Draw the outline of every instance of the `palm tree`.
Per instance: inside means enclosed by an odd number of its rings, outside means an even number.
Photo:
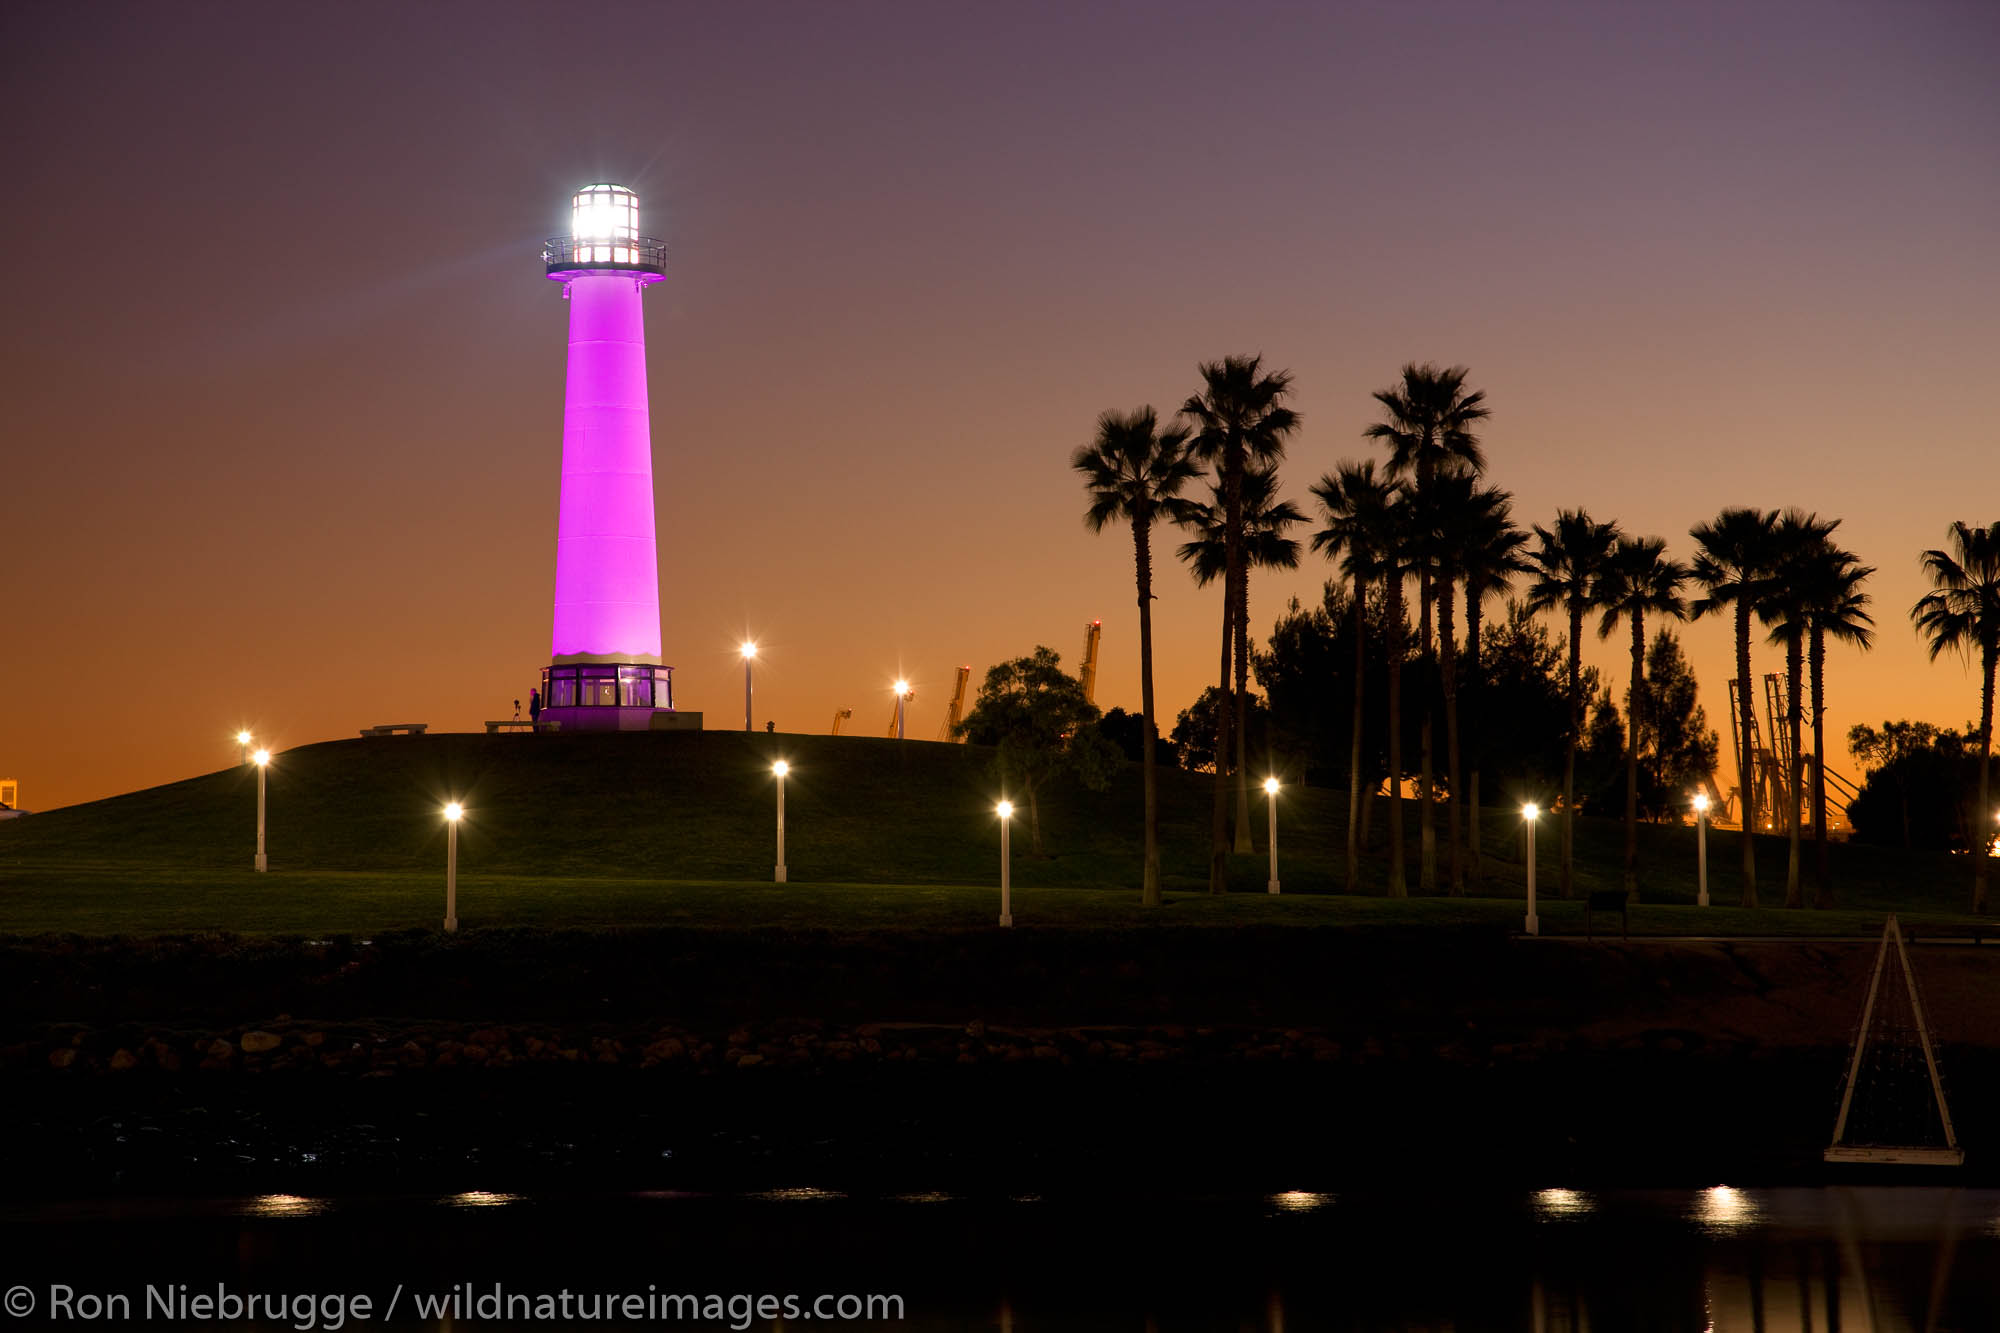
[[[1764,595],[1774,563],[1778,514],[1745,507],[1725,508],[1715,519],[1690,529],[1699,550],[1691,568],[1694,581],[1706,589],[1706,595],[1691,604],[1691,617],[1697,619],[1728,607],[1734,610],[1738,700],[1735,725],[1739,758],[1739,813],[1742,835],[1743,907],[1756,907],[1754,831],[1757,815],[1752,741],[1753,709],[1750,668],[1749,626],[1751,610]]]
[[[1416,498],[1420,535],[1419,546],[1432,577],[1432,589],[1437,601],[1442,693],[1445,701],[1447,745],[1446,810],[1449,881],[1452,897],[1465,893],[1461,807],[1464,792],[1460,782],[1461,747],[1457,676],[1458,651],[1455,632],[1456,586],[1463,552],[1480,544],[1492,527],[1506,525],[1512,499],[1506,491],[1480,487],[1471,472],[1459,471],[1435,476],[1428,488],[1418,490]]]
[[[1187,400],[1181,410],[1195,425],[1193,448],[1196,456],[1215,465],[1223,492],[1225,519],[1224,620],[1245,604],[1242,550],[1242,491],[1244,476],[1249,464],[1273,465],[1282,459],[1286,440],[1298,428],[1299,416],[1282,402],[1292,389],[1289,371],[1264,372],[1259,355],[1201,364],[1198,369],[1204,381],[1203,391]],[[1232,722],[1226,709],[1218,711],[1217,767],[1212,826],[1210,893],[1227,892],[1226,787],[1225,762]],[[1243,734],[1248,702],[1241,692],[1236,695],[1234,725],[1239,782],[1245,781]],[[1248,787],[1239,792],[1238,840],[1247,842]],[[1220,690],[1230,692],[1226,642]]]
[[[1390,789],[1388,831],[1390,854],[1388,897],[1400,898],[1408,896],[1402,803],[1403,763],[1400,701],[1402,664],[1407,650],[1405,639],[1404,584],[1411,570],[1412,520],[1408,491],[1399,487],[1382,514],[1379,571],[1385,590],[1388,755]]]
[[[1637,765],[1641,713],[1646,701],[1644,673],[1646,615],[1687,619],[1687,604],[1678,592],[1689,576],[1688,567],[1665,557],[1665,540],[1654,537],[1620,539],[1607,560],[1598,583],[1598,601],[1604,610],[1599,626],[1599,638],[1608,638],[1623,620],[1630,625],[1632,669],[1628,706],[1627,773],[1623,885],[1629,901],[1638,901],[1637,858]]]
[[[1788,509],[1781,515],[1776,534],[1774,576],[1756,609],[1760,619],[1772,629],[1767,641],[1785,647],[1787,679],[1786,736],[1788,760],[1786,778],[1788,856],[1785,907],[1798,908],[1804,906],[1801,813],[1804,807],[1803,701],[1802,691],[1805,648],[1809,633],[1806,573],[1841,520],[1824,521],[1799,509]]]
[[[1484,752],[1478,738],[1483,671],[1480,647],[1484,599],[1510,586],[1512,575],[1526,573],[1531,569],[1521,554],[1527,542],[1527,534],[1513,525],[1508,511],[1489,515],[1487,523],[1469,538],[1459,551],[1459,574],[1465,590],[1467,631],[1466,640],[1465,724],[1469,757],[1468,806],[1468,862],[1472,890],[1476,895],[1482,887],[1480,770]]]
[[[1484,457],[1471,426],[1489,416],[1482,391],[1464,392],[1467,367],[1440,368],[1433,363],[1406,363],[1399,383],[1373,394],[1389,418],[1363,429],[1364,438],[1384,440],[1390,449],[1389,477],[1414,480],[1419,497],[1440,474],[1466,472],[1476,476],[1484,469]],[[1420,888],[1435,888],[1436,860],[1433,820],[1433,727],[1427,698],[1420,726]],[[1432,569],[1427,560],[1418,564],[1419,632],[1420,651],[1426,663],[1436,665],[1431,625]]]
[[[1311,487],[1327,525],[1313,536],[1311,547],[1341,561],[1341,571],[1351,579],[1354,626],[1354,685],[1346,855],[1346,893],[1359,892],[1360,810],[1363,781],[1363,750],[1365,679],[1365,603],[1369,584],[1381,571],[1384,550],[1394,541],[1391,507],[1396,501],[1395,486],[1377,477],[1373,459],[1358,463],[1345,463]]]
[[[1825,810],[1823,723],[1824,719],[1824,663],[1828,637],[1865,649],[1872,647],[1872,618],[1865,609],[1871,600],[1859,587],[1875,570],[1860,565],[1856,556],[1824,541],[1797,574],[1805,586],[1804,602],[1808,629],[1808,659],[1813,737],[1812,787],[1810,797],[1815,848],[1815,907],[1825,909],[1834,904],[1827,850]]]
[[[1574,783],[1576,754],[1584,723],[1580,649],[1584,616],[1598,605],[1597,581],[1619,532],[1616,523],[1599,523],[1582,510],[1559,510],[1554,530],[1533,525],[1540,545],[1530,556],[1536,577],[1529,590],[1526,606],[1530,612],[1559,611],[1567,614],[1569,629],[1568,699],[1569,713],[1563,798],[1564,814],[1561,845],[1561,897],[1572,897],[1575,805]]]
[[[1983,829],[1990,807],[1990,779],[1996,666],[2000,666],[2000,521],[1981,529],[1956,521],[1948,532],[1951,550],[1925,550],[1920,561],[1934,588],[1913,606],[1910,615],[1917,629],[1928,640],[1932,661],[1949,650],[1970,656],[1976,647],[1983,681],[1979,730],[1980,755],[1975,829]],[[1971,910],[1978,914],[1986,911],[1990,834],[1981,832],[1973,838],[1974,882]]]
[[[1242,490],[1242,546],[1244,569],[1240,584],[1244,597],[1224,612],[1225,654],[1233,640],[1234,690],[1247,700],[1248,645],[1247,638],[1247,582],[1250,568],[1289,569],[1298,567],[1301,544],[1284,534],[1305,517],[1293,502],[1278,500],[1276,467],[1252,467],[1244,474]],[[1185,503],[1175,520],[1197,535],[1179,547],[1176,555],[1189,565],[1198,585],[1204,587],[1227,572],[1224,499],[1219,486],[1213,489],[1213,504]],[[1245,773],[1244,732],[1236,727],[1238,746],[1234,768],[1241,777]],[[1236,822],[1239,836],[1248,839],[1248,806],[1239,806]],[[1248,782],[1238,782],[1239,797]]]
[[[1109,410],[1099,417],[1094,441],[1074,451],[1071,467],[1083,476],[1090,502],[1083,520],[1095,532],[1118,520],[1130,523],[1134,541],[1142,681],[1142,762],[1145,822],[1142,905],[1160,906],[1156,740],[1151,621],[1152,579],[1151,529],[1156,518],[1176,516],[1180,490],[1199,473],[1188,453],[1189,430],[1178,427],[1160,430],[1154,409],[1148,405],[1125,415]]]

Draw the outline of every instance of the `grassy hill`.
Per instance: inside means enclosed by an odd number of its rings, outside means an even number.
[[[0,824],[0,932],[204,929],[326,931],[424,925],[437,916],[444,857],[443,802],[464,801],[459,870],[468,926],[500,907],[513,925],[739,920],[745,887],[769,882],[773,856],[773,759],[786,758],[789,889],[754,915],[793,924],[974,924],[991,914],[998,859],[990,753],[973,747],[864,738],[710,732],[545,736],[453,734],[333,741],[282,752],[269,770],[269,875],[252,875],[256,774],[248,766]],[[1049,916],[1080,921],[1135,915],[1142,786],[1135,766],[1100,794],[1061,784],[1041,797],[1045,857],[1031,855],[1025,816],[1014,826],[1014,883]],[[1273,903],[1233,902],[1231,919],[1328,920],[1327,911],[1374,916],[1353,898],[1295,904],[1293,895],[1329,895],[1339,888],[1345,833],[1345,791],[1287,789],[1280,797],[1280,875],[1287,898]],[[1964,899],[1965,860],[1837,846],[1835,872],[1843,907],[1952,914]],[[1204,775],[1165,773],[1161,798],[1164,881],[1185,921],[1214,911],[1180,894],[1205,898],[1210,782]],[[1524,880],[1517,816],[1489,810],[1484,825],[1487,902],[1378,905],[1392,916],[1502,922],[1518,916]],[[1692,829],[1642,827],[1643,895],[1648,903],[1692,903],[1696,886]],[[1583,819],[1578,830],[1578,891],[1617,886],[1623,830],[1616,820]],[[1869,927],[1844,915],[1763,913],[1676,919],[1672,929],[1826,930]],[[1736,835],[1710,831],[1711,896],[1718,905],[1737,901]],[[1264,897],[1264,797],[1252,805],[1257,855],[1232,859],[1233,888]],[[1760,837],[1760,891],[1765,904],[1782,901],[1784,840]],[[1365,891],[1383,893],[1385,812],[1378,807]],[[1539,846],[1542,896],[1553,899],[1557,884],[1552,822]],[[1410,880],[1416,879],[1416,814],[1406,809]],[[1550,903],[1550,928],[1563,929],[1573,912]]]

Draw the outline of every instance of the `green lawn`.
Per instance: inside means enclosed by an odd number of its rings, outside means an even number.
[[[316,935],[433,927],[442,915],[445,799],[467,802],[460,844],[460,915],[465,927],[699,924],[845,929],[978,927],[997,913],[998,842],[988,753],[969,747],[869,739],[720,733],[583,736],[444,735],[330,742],[281,753],[270,772],[269,874],[254,875],[255,771],[236,767],[166,786],[0,824],[0,933],[153,933],[205,930]],[[1345,837],[1345,792],[1288,789],[1280,798],[1280,898],[1264,894],[1263,795],[1253,807],[1258,854],[1232,860],[1232,896],[1205,894],[1209,780],[1170,773],[1161,793],[1167,909],[1147,914],[1136,906],[1140,784],[1134,768],[1102,794],[1062,786],[1041,799],[1046,856],[1032,855],[1026,821],[1016,817],[1014,878],[1018,924],[1446,923],[1519,927],[1524,889],[1518,817],[1491,810],[1484,819],[1486,898],[1383,898],[1385,810],[1378,808],[1364,895],[1338,894]],[[1841,912],[1741,911],[1736,835],[1710,831],[1711,909],[1696,911],[1693,829],[1642,827],[1642,905],[1632,916],[1635,933],[1874,933],[1884,910],[1901,910],[1919,930],[1958,928],[1970,870],[1964,858],[1906,855],[1858,846],[1833,849]],[[1617,887],[1623,828],[1614,820],[1579,820],[1577,892]],[[1581,931],[1581,906],[1557,901],[1556,825],[1545,819],[1538,866],[1544,932]],[[789,886],[771,886],[772,757],[786,757]],[[1785,843],[1758,838],[1761,902],[1782,902]],[[1416,811],[1405,807],[1411,883],[1416,877]]]

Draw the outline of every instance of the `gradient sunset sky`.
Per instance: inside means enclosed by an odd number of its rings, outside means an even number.
[[[911,734],[937,734],[953,674],[1050,644],[1073,663],[1091,618],[1106,622],[1098,702],[1138,707],[1130,536],[1088,533],[1068,456],[1103,409],[1179,405],[1203,360],[1253,351],[1296,375],[1304,422],[1284,474],[1293,499],[1340,460],[1378,454],[1359,435],[1403,361],[1461,362],[1490,397],[1489,470],[1526,524],[1578,505],[1691,556],[1687,529],[1727,505],[1801,506],[1844,519],[1839,539],[1876,567],[1877,650],[1830,654],[1830,731],[1906,715],[1959,726],[1978,709],[1974,672],[1956,660],[1929,666],[1905,616],[1949,522],[2000,519],[2000,430],[1992,402],[2000,316],[2000,7],[1989,2],[1631,4],[1422,0],[1372,4],[35,5],[0,16],[0,85],[9,124],[0,442],[0,772],[46,809],[228,765],[239,725],[282,749],[390,721],[471,730],[525,698],[548,654],[567,310],[537,258],[579,184],[618,180],[640,192],[643,229],[670,242],[669,278],[646,296],[665,644],[682,705],[740,727],[740,638],[762,642],[757,723],[819,733],[847,706],[857,733],[882,734],[899,671],[917,683]],[[1167,724],[1215,672],[1220,595],[1167,567],[1157,611],[1159,697]],[[1713,725],[1724,728],[1729,628],[1711,620],[1684,629]],[[1252,581],[1259,638],[1290,596],[1315,599],[1327,566]],[[1623,638],[1587,647],[1623,691]]]

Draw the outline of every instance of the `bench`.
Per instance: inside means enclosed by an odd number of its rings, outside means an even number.
[[[487,734],[496,734],[503,731],[539,731],[552,732],[560,730],[560,721],[553,719],[535,721],[516,719],[487,722],[483,723]]]
[[[400,732],[412,735],[423,735],[427,728],[427,724],[418,723],[416,724],[385,724],[360,729],[360,736],[365,737],[387,736]]]
[[[1594,938],[1592,917],[1596,911],[1617,911],[1621,920],[1621,938],[1628,938],[1628,898],[1623,890],[1609,891],[1595,891],[1588,894],[1586,902],[1586,939]]]

